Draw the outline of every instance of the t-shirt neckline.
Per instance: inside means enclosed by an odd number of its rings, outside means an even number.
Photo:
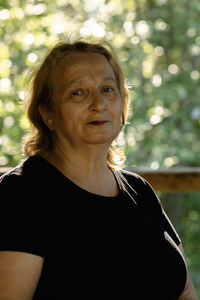
[[[117,184],[119,193],[115,196],[106,196],[94,193],[91,192],[81,187],[70,179],[70,178],[63,174],[57,167],[52,164],[47,160],[41,156],[33,156],[43,162],[46,166],[54,172],[56,172],[60,177],[61,178],[68,182],[72,186],[79,189],[79,190],[88,195],[98,198],[112,199],[116,199],[119,198],[124,191],[122,181],[121,183],[120,177],[118,173],[120,171],[113,170],[111,169],[112,172]]]

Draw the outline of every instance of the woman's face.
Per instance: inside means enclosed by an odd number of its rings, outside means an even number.
[[[121,128],[122,102],[114,73],[111,66],[103,55],[94,53],[82,53],[69,55],[61,62],[56,71],[55,76],[55,88],[53,98],[53,111],[50,116],[51,124],[51,128],[54,132],[56,136],[56,141],[63,146],[67,144],[77,147],[81,147],[85,144],[102,144],[109,145],[118,134]]]

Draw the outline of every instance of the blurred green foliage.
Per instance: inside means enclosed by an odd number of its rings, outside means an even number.
[[[170,219],[180,236],[183,244],[186,257],[187,264],[194,284],[197,289],[200,298],[200,225],[200,218],[199,214],[200,210],[200,193],[167,193],[165,194],[161,194],[160,197],[165,210],[167,213]]]
[[[105,38],[111,42],[116,49],[128,82],[132,86],[131,91],[132,108],[130,112],[129,121],[120,135],[118,141],[119,146],[123,148],[127,155],[127,167],[148,167],[152,169],[157,169],[161,167],[186,166],[199,166],[200,141],[199,137],[200,121],[200,5],[199,0],[97,0],[48,0],[44,1],[36,0],[0,0],[0,167],[14,166],[24,157],[21,153],[21,146],[22,138],[30,127],[23,112],[24,88],[24,80],[30,69],[42,60],[48,49],[61,39],[75,38],[79,36]],[[180,232],[185,243],[186,253],[195,278],[195,284],[200,287],[200,267],[198,259],[200,239],[199,229],[200,219],[200,200],[197,194],[173,196],[177,201],[173,201],[172,220],[175,212],[184,211],[180,220],[181,227]],[[166,195],[162,195],[163,201],[169,205],[170,199],[165,201]]]

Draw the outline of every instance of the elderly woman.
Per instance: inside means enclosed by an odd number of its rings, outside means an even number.
[[[107,42],[89,43],[82,41],[71,43],[62,43],[55,46],[45,59],[31,80],[31,90],[27,108],[27,114],[33,130],[25,142],[24,149],[28,158],[10,172],[2,176],[0,182],[1,206],[0,267],[0,300],[61,299],[116,299],[166,299],[197,300],[196,294],[188,273],[180,240],[164,211],[159,200],[148,183],[136,174],[122,170],[123,157],[114,146],[114,141],[125,123],[128,109],[128,92],[123,74],[111,47]]]

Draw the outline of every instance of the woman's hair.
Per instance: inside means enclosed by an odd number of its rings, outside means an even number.
[[[122,117],[122,125],[124,125],[127,118],[129,99],[128,90],[124,76],[113,49],[109,42],[105,41],[106,40],[95,42],[89,42],[78,40],[72,43],[70,42],[62,42],[57,44],[48,54],[41,65],[29,75],[28,79],[29,87],[29,92],[27,93],[27,97],[25,105],[25,109],[28,118],[32,126],[31,132],[25,137],[23,150],[27,156],[44,154],[53,150],[54,146],[52,131],[47,127],[40,114],[41,109],[45,111],[53,109],[52,101],[52,97],[54,90],[55,74],[55,70],[65,57],[71,54],[82,53],[95,53],[104,55],[111,66],[115,74],[121,98],[123,102]],[[116,169],[123,167],[125,159],[124,154],[115,146],[113,142],[110,146],[107,157],[107,163],[111,168]]]

